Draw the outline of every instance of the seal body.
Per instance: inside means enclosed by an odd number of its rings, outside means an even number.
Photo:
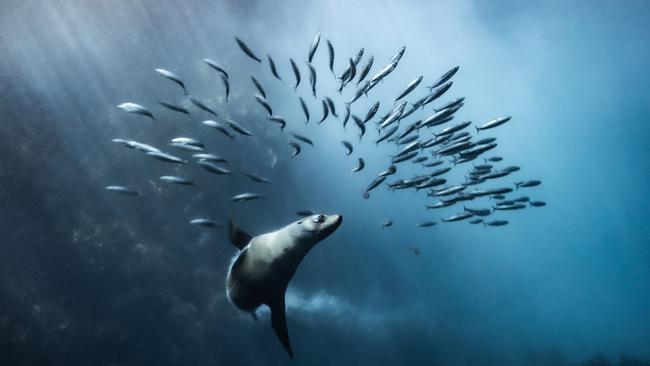
[[[258,307],[264,304],[268,305],[271,310],[272,325],[279,339],[291,357],[293,356],[286,326],[285,307],[285,291],[299,264],[309,251],[338,228],[343,220],[341,215],[324,215],[320,214],[303,218],[275,231],[252,237],[241,230],[231,221],[229,235],[232,243],[240,249],[227,275],[226,284],[228,298],[239,309],[253,314]]]

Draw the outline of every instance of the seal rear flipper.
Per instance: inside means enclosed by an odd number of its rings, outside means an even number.
[[[293,354],[289,338],[286,320],[284,290],[268,302],[268,305],[271,310],[271,318],[272,326],[278,338],[289,355],[293,360]]]
[[[242,230],[234,223],[231,218],[229,221],[229,238],[232,244],[241,250],[249,243],[252,237],[247,233]]]

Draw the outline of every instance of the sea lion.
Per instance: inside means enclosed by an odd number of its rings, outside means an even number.
[[[230,219],[229,228],[229,239],[240,250],[229,270],[226,281],[227,294],[230,301],[239,309],[251,313],[255,319],[255,311],[260,305],[265,304],[270,307],[272,326],[278,338],[292,359],[293,354],[287,329],[285,311],[285,291],[298,266],[309,250],[336,230],[342,222],[342,216],[318,214],[303,218],[275,231],[252,237],[240,229]]]

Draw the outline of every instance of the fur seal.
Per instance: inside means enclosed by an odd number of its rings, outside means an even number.
[[[249,312],[256,318],[255,311],[260,305],[265,304],[270,307],[272,326],[278,338],[292,359],[293,354],[287,329],[285,311],[285,291],[298,266],[309,250],[336,230],[342,222],[342,215],[329,215],[318,214],[305,217],[278,230],[253,237],[241,230],[230,219],[229,226],[229,240],[240,250],[229,270],[226,281],[227,294],[230,301],[240,310]]]

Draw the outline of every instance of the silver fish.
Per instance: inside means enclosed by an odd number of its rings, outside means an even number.
[[[199,160],[197,163],[200,165],[206,170],[212,173],[220,175],[229,175],[230,171],[216,164],[212,161],[204,160]]]
[[[366,115],[363,120],[364,123],[366,123],[372,119],[376,114],[380,105],[380,104],[379,100],[378,102],[374,103],[368,111]]]
[[[374,56],[370,56],[370,57],[359,73],[359,78],[357,82],[357,85],[363,81],[366,77],[371,69],[374,61]]]
[[[439,79],[430,86],[428,87],[431,89],[438,87],[446,82],[453,77],[458,70],[460,66],[456,66],[451,69],[443,74]]]
[[[487,122],[483,125],[479,127],[475,126],[477,133],[482,130],[485,130],[497,127],[509,121],[511,119],[510,115],[505,117],[500,117],[493,120]]]
[[[217,71],[221,74],[228,78],[229,76],[228,72],[219,64],[211,59],[205,58],[203,60],[208,66]]]
[[[228,101],[230,90],[230,86],[229,82],[228,77],[222,74],[220,75],[223,85],[224,83],[225,94],[226,92],[226,99],[225,97],[226,102]]]
[[[264,89],[257,79],[251,74],[250,75],[249,75],[252,81],[255,87],[261,96],[265,99],[267,97]]]
[[[309,122],[310,118],[310,113],[308,108],[305,102],[302,97],[299,97],[299,102],[300,100],[301,107],[305,116],[305,124],[307,124]]]
[[[308,64],[308,66],[310,74],[310,83],[312,91],[313,96],[315,99],[316,95],[316,89],[317,77],[316,72],[312,65],[310,64]]]
[[[301,152],[301,148],[300,145],[294,142],[289,142],[289,145],[294,148],[294,150],[291,155],[291,157],[295,157],[297,155]]]
[[[159,68],[155,69],[155,71],[163,76],[168,79],[176,83],[181,86],[183,90],[185,95],[187,95],[187,91],[184,83],[177,75],[172,72],[165,69]]]
[[[117,107],[123,110],[128,113],[136,114],[145,116],[149,117],[153,120],[155,120],[155,118],[151,111],[146,108],[143,106],[135,103],[127,102],[125,103],[119,104]]]
[[[123,186],[114,185],[110,185],[105,187],[105,190],[117,193],[123,195],[136,196],[140,196],[140,192],[134,189]]]
[[[294,90],[298,87],[301,81],[301,77],[299,69],[297,65],[294,60],[290,58],[290,63],[292,67],[296,81],[296,84],[293,86]]]
[[[231,129],[240,134],[246,136],[253,136],[253,134],[249,131],[234,121],[226,119],[225,122]]]
[[[425,222],[419,223],[417,226],[421,228],[426,228],[434,226],[437,223],[433,221],[427,221]]]
[[[195,185],[193,184],[195,183],[188,179],[182,177],[176,176],[160,176],[159,179],[164,182],[172,184],[185,185]]]
[[[187,163],[187,161],[173,155],[161,152],[153,151],[152,151],[145,153],[161,161],[183,164]]]
[[[319,45],[320,41],[321,35],[320,31],[318,31],[315,36],[310,47],[308,55],[308,62],[310,62],[311,63],[315,53]]]
[[[226,136],[231,140],[235,139],[234,138],[234,134],[233,136],[226,128],[225,125],[224,125],[219,122],[211,120],[206,120],[201,122],[203,125],[214,129],[217,130]]]
[[[235,39],[241,50],[248,56],[259,63],[263,62],[262,61],[259,57],[255,55],[251,49],[240,39],[236,36]]]
[[[198,154],[193,154],[192,157],[199,160],[211,161],[216,162],[226,163],[227,165],[228,161],[227,160],[218,156],[214,154],[208,153],[196,153]]]
[[[327,100],[329,110],[335,118],[338,118],[338,115],[337,115],[334,101],[329,97],[325,97],[326,102]]]
[[[216,112],[203,103],[203,102],[196,98],[190,95],[189,94],[187,98],[191,101],[190,102],[200,109],[201,109],[215,116],[216,117],[218,117]]]
[[[358,164],[354,169],[353,167],[352,172],[358,172],[364,169],[365,165],[365,163],[363,159],[362,158],[358,158]]]
[[[207,227],[214,228],[218,228],[222,227],[222,225],[212,220],[204,218],[196,218],[189,221],[189,223],[193,225]]]
[[[287,123],[286,123],[285,119],[279,116],[271,116],[267,118],[273,122],[280,124],[281,131],[282,130],[285,128],[285,127]]]
[[[313,141],[305,136],[292,132],[291,131],[292,136],[297,139],[308,144],[312,146],[314,145]]]
[[[166,101],[161,100],[160,99],[159,104],[168,109],[174,111],[188,115],[189,115],[189,111],[183,107],[174,103]]]
[[[270,105],[266,99],[262,96],[258,94],[254,94],[254,96],[257,101],[268,113],[269,117],[273,115],[272,107]]]
[[[505,225],[509,223],[507,220],[495,220],[488,222],[484,222],[484,225],[491,226],[501,226]]]
[[[269,61],[269,66],[274,77],[279,80],[282,81],[283,81],[281,77],[279,75],[275,64],[273,60],[270,55],[267,55],[268,63]]]
[[[467,213],[461,213],[454,215],[451,216],[447,218],[441,219],[441,221],[446,222],[454,222],[464,220],[473,216],[471,213],[465,212]]]
[[[343,140],[342,143],[347,150],[346,155],[349,156],[354,151],[353,146],[350,142]]]
[[[271,182],[268,178],[262,177],[258,175],[251,173],[243,173],[244,175],[252,181],[254,182],[266,184],[271,183]]]
[[[322,100],[322,116],[319,122],[318,121],[319,125],[321,123],[328,117],[329,113],[329,109],[326,100]]]
[[[360,142],[361,140],[364,135],[366,131],[365,125],[361,119],[355,115],[352,115],[352,118],[355,123],[355,125],[359,128],[360,132],[359,138]]]
[[[334,73],[334,69],[333,71],[334,66],[335,54],[334,48],[332,44],[329,40],[326,40],[327,45],[328,49],[329,63],[329,67],[332,73]]]
[[[413,80],[412,80],[394,100],[394,102],[396,102],[403,98],[415,89],[420,83],[423,79],[423,76],[420,76]]]

